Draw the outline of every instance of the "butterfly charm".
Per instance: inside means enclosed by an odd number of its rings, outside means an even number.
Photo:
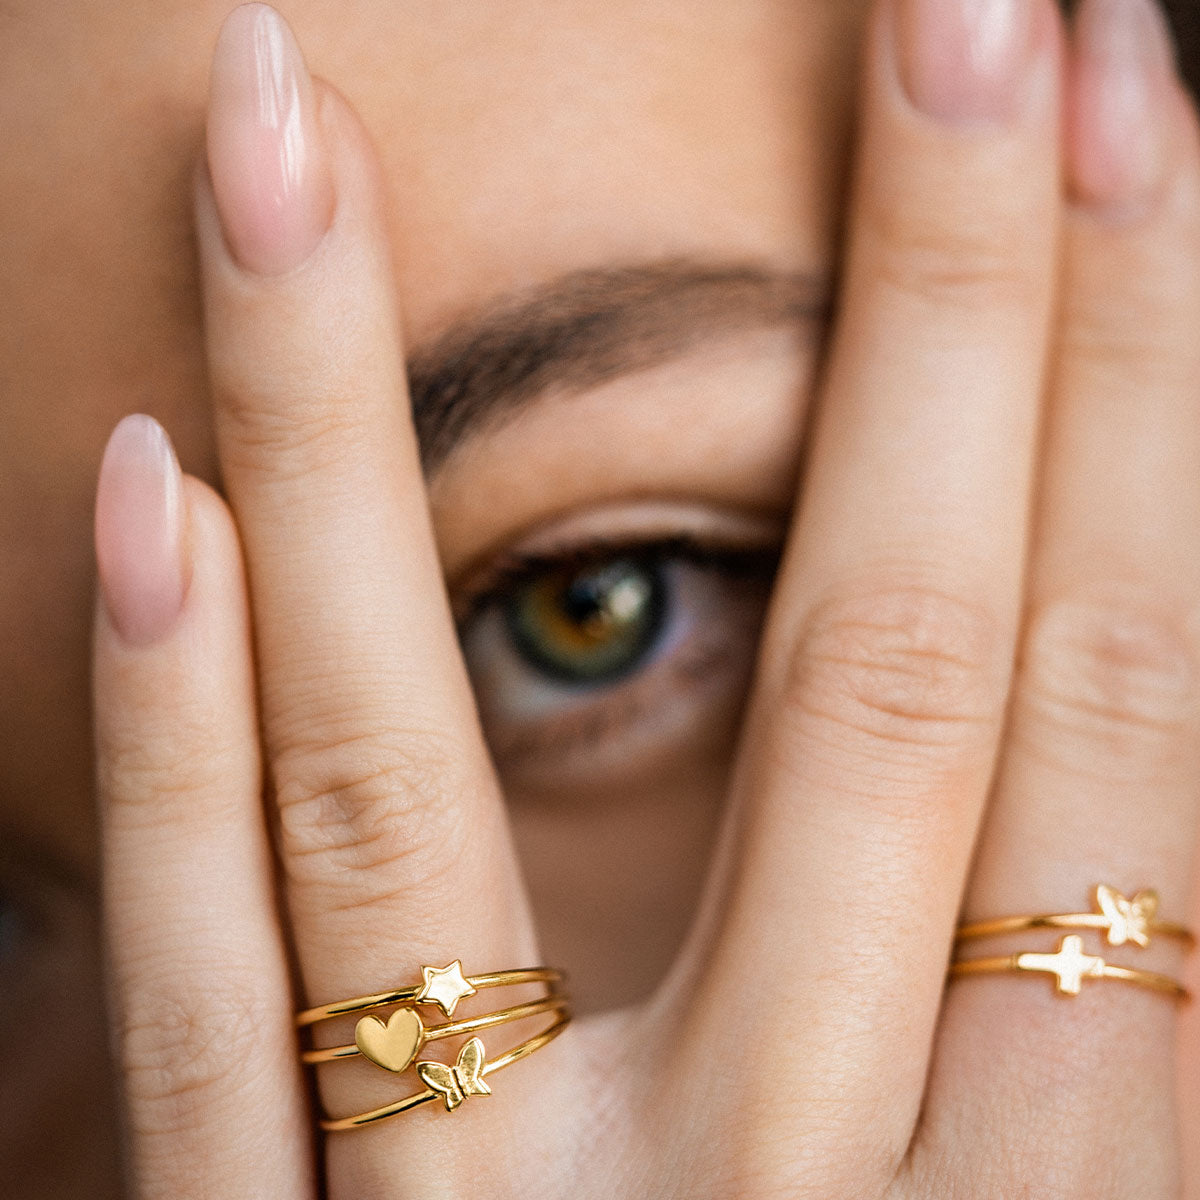
[[[1129,899],[1108,885],[1098,885],[1096,889],[1096,900],[1100,913],[1107,918],[1109,923],[1107,937],[1108,943],[1116,947],[1131,942],[1142,948],[1149,946],[1151,932],[1150,927],[1157,913],[1159,899],[1153,890],[1141,890]]]
[[[485,1060],[485,1053],[482,1041],[476,1037],[467,1042],[460,1051],[455,1064],[448,1065],[433,1061],[424,1061],[416,1063],[416,1071],[426,1086],[442,1097],[447,1111],[453,1111],[469,1096],[491,1095],[491,1090],[482,1077]]]

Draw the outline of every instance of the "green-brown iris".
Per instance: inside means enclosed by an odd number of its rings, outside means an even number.
[[[583,565],[573,564],[531,579],[507,598],[504,607],[505,620],[514,644],[531,665],[557,680],[581,684],[608,682],[636,669],[653,649],[661,633],[667,605],[667,588],[659,563],[624,557]]]

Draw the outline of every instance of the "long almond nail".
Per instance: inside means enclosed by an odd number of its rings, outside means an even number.
[[[265,275],[282,274],[305,261],[328,228],[333,206],[333,187],[329,163],[316,118],[313,83],[294,35],[282,17],[267,4],[249,3],[232,11],[221,30],[212,62],[207,137],[207,152],[214,193],[230,252],[246,270]]]
[[[901,77],[914,104],[928,115],[947,122],[1002,122],[1017,111],[1023,98],[1023,86],[1032,55],[1033,0],[898,0],[898,47]]]
[[[1155,190],[1164,176],[1168,154],[1168,95],[1175,69],[1173,48],[1167,21],[1153,0],[1085,0],[1075,19],[1075,68],[1071,91],[1068,164],[1073,192],[1081,203],[1102,207],[1136,208]]]
[[[149,416],[134,414],[122,420],[111,435],[102,461],[96,498],[95,539],[101,589],[109,619],[121,637],[130,645],[147,645],[167,634],[181,611],[187,584],[185,521],[181,472],[169,438],[160,424]]]

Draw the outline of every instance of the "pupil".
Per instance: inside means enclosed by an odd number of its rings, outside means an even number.
[[[617,625],[636,621],[650,599],[652,586],[644,571],[629,563],[619,563],[587,575],[578,576],[571,580],[563,592],[562,609],[567,619],[581,626],[591,636],[603,636]]]
[[[577,580],[568,585],[562,597],[562,610],[567,619],[585,626],[603,623],[606,613],[602,598],[593,580]]]

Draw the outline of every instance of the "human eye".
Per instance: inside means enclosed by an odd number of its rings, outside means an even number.
[[[742,709],[767,598],[779,556],[779,529],[775,520],[692,510],[655,513],[634,509],[561,524],[499,553],[455,598],[461,640],[489,747],[505,784],[520,791],[545,792],[567,786],[610,790],[731,741]]]
[[[72,1072],[82,1096],[92,1087],[100,1064],[96,1055],[75,1053],[67,1040],[32,1040],[21,1030],[20,1015],[38,1011],[47,1029],[76,1027],[100,1010],[80,1004],[80,994],[94,994],[97,940],[93,898],[84,881],[47,854],[29,850],[24,841],[0,827],[0,1054],[6,1069],[0,1076],[0,1110],[17,1101],[36,1104]],[[0,1132],[0,1157],[7,1150]]]
[[[27,915],[12,896],[0,889],[0,987],[13,963],[19,963],[21,951],[28,939],[28,924]]]
[[[0,864],[0,1005],[7,1005],[38,973],[40,960],[47,956],[52,948],[58,924],[54,918],[53,892],[31,871],[3,860]]]

